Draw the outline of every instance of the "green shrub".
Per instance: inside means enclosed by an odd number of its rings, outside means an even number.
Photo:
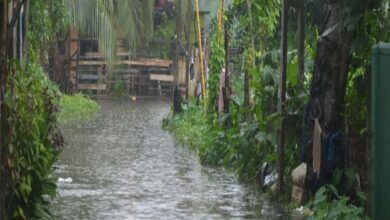
[[[59,119],[61,123],[65,123],[71,121],[82,119],[88,119],[92,117],[100,111],[100,106],[93,100],[86,96],[82,94],[77,94],[73,95],[64,95],[61,100],[60,103],[61,110],[59,115]]]
[[[345,196],[341,196],[335,186],[331,185],[325,185],[318,190],[315,195],[314,199],[309,202],[306,206],[314,211],[313,212],[309,219],[314,220],[324,220],[331,219],[344,220],[369,219],[364,214],[363,208],[354,205],[350,203],[349,198]]]
[[[209,124],[209,121],[205,115],[203,108],[191,104],[183,109],[185,110],[180,114],[164,119],[163,123],[163,127],[173,132],[178,142],[186,145],[195,150],[198,154],[202,163],[207,165],[216,166],[221,166],[237,172],[242,179],[247,180],[254,180],[257,171],[261,163],[267,160],[271,162],[275,159],[268,154],[273,152],[273,147],[269,148],[271,144],[271,136],[260,131],[258,123],[241,123],[240,125],[222,128],[217,125]]]
[[[164,128],[173,132],[178,142],[184,144],[194,150],[198,150],[199,147],[204,145],[205,143],[204,139],[207,132],[207,128],[204,117],[202,116],[202,112],[199,107],[193,106],[185,107],[183,112],[181,114],[177,114],[171,117],[169,116],[163,120],[163,128]]]
[[[49,202],[48,198],[56,195],[56,180],[52,173],[52,166],[62,145],[62,136],[58,129],[57,115],[60,93],[56,86],[53,85],[38,65],[28,64],[25,71],[19,67],[18,63],[11,63],[15,68],[9,75],[7,83],[7,95],[5,101],[6,108],[4,113],[6,118],[4,135],[6,133],[2,158],[8,163],[1,163],[5,168],[2,176],[8,184],[5,191],[8,204],[9,211],[13,219],[45,219],[52,218],[49,208]]]

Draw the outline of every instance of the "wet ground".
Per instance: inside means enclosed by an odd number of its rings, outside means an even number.
[[[201,166],[197,155],[186,148],[175,143],[174,139],[171,134],[161,129],[161,121],[169,112],[169,103],[162,101],[144,101],[130,102],[100,101],[102,108],[102,114],[90,121],[73,123],[64,126],[64,131],[66,146],[56,165],[56,175],[64,179],[72,177],[72,181],[59,182],[58,197],[54,202],[54,211],[57,219],[111,219],[232,219],[292,219],[284,209],[266,199],[248,186],[239,182],[234,174],[228,173],[222,170]]]

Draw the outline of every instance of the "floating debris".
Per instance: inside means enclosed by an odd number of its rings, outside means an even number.
[[[65,179],[60,177],[60,179],[59,177],[57,182],[60,183],[72,183],[73,181],[71,177],[65,178]]]

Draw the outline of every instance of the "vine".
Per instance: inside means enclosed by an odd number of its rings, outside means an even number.
[[[208,85],[207,89],[208,89],[207,93],[209,97],[207,106],[207,115],[211,121],[215,120],[217,117],[218,102],[219,88],[220,75],[225,64],[225,60],[224,59],[225,55],[224,42],[220,39],[222,39],[222,31],[216,30],[212,37],[211,46],[212,55],[211,56],[209,66],[209,75],[207,83]]]

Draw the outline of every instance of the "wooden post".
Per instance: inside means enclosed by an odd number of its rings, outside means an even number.
[[[207,103],[206,98],[205,78],[204,71],[204,65],[203,50],[202,45],[201,28],[200,24],[199,5],[199,0],[195,0],[196,12],[197,27],[198,33],[199,54],[201,72],[202,90],[202,94],[204,106],[206,108]]]
[[[288,12],[288,0],[283,0],[282,19],[281,42],[281,72],[280,83],[279,96],[280,107],[279,111],[280,117],[280,125],[279,146],[278,151],[279,155],[278,168],[278,182],[277,186],[280,196],[284,191],[284,186],[285,152],[285,124],[286,110],[285,106],[286,98],[286,79],[287,57],[287,34]]]
[[[187,45],[187,53],[188,51],[187,58],[187,66],[186,71],[189,71],[190,64],[192,55],[191,54],[191,42],[190,31],[194,15],[193,14],[193,6],[192,1],[188,1],[188,12],[186,17],[185,30],[185,34]],[[189,95],[189,90],[190,80],[189,73],[186,73],[186,81],[187,85],[186,96],[188,99]]]
[[[305,49],[305,45],[304,47],[305,41],[305,9],[304,0],[300,0],[297,7],[298,9],[298,63],[297,88],[300,93],[303,89],[304,77],[305,57],[304,59]]]

